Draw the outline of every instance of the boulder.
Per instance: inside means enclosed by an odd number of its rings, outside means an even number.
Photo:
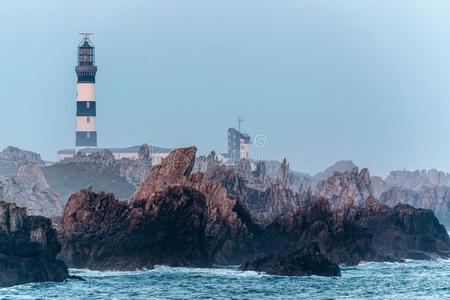
[[[270,255],[245,264],[240,267],[241,270],[250,270],[260,272],[264,272],[271,275],[292,276],[309,276],[313,275],[322,276],[341,276],[340,268],[337,264],[333,263],[323,255],[320,252],[319,246],[314,242],[303,249],[297,250],[285,256]]]

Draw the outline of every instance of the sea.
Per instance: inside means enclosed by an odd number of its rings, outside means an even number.
[[[104,272],[81,269],[71,269],[69,273],[83,277],[86,281],[70,280],[59,283],[33,283],[0,289],[0,299],[7,299],[149,299],[281,299],[446,299],[450,299],[450,260],[420,261],[408,260],[404,263],[364,263],[351,267],[341,266],[342,277],[295,277],[275,276],[249,271],[240,271],[237,267],[197,268],[176,268],[163,266],[150,270],[124,272],[108,271]]]

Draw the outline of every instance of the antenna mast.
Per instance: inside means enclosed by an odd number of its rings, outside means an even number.
[[[241,131],[241,124],[244,120],[240,117],[238,119],[238,129],[240,133]]]
[[[79,33],[79,35],[83,36],[85,40],[90,40],[90,36],[94,34],[95,33],[85,32],[83,33]]]

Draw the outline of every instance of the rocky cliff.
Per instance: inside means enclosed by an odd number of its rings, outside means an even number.
[[[221,165],[221,163],[218,158],[215,152],[213,150],[211,153],[205,156],[201,156],[196,158],[194,167],[192,172],[194,173],[198,172],[202,172],[204,173]]]
[[[17,207],[14,203],[0,202],[0,287],[22,284],[30,282],[59,281],[63,281],[69,277],[67,266],[61,261],[55,258],[60,249],[60,245],[57,239],[57,235],[51,224],[50,220],[46,218],[37,216],[27,216],[26,209]]]
[[[0,200],[8,202],[13,202],[23,207],[26,207],[30,215],[40,215],[50,217],[60,216],[63,210],[63,204],[58,194],[49,191],[49,187],[40,167],[34,163],[26,163],[19,167],[15,176],[0,176]]]
[[[244,207],[239,203],[235,197],[229,195],[227,189],[217,180],[213,180],[210,175],[207,179],[203,173],[197,173],[192,176],[190,176],[195,164],[196,148],[194,147],[175,149],[164,161],[161,165],[153,168],[150,176],[141,186],[133,197],[134,201],[151,198],[156,192],[163,191],[172,186],[182,186],[192,188],[200,192],[205,196],[206,204],[206,221],[205,234],[208,252],[208,256],[214,263],[225,264],[238,264],[243,258],[251,257],[251,235],[249,227],[254,226],[252,219]],[[245,166],[241,166],[236,172],[247,172]],[[210,172],[214,172],[219,169],[224,170],[225,166],[211,169]]]
[[[239,203],[251,214],[254,221],[263,224],[269,223],[282,214],[284,214],[295,208],[299,207],[312,200],[312,196],[309,189],[301,192],[295,193],[287,187],[289,175],[288,176],[289,168],[286,161],[281,166],[278,174],[275,179],[265,176],[264,171],[264,162],[259,162],[256,172],[242,172],[242,169],[225,166],[218,167],[207,172],[203,178],[203,182],[219,182],[226,190],[228,196],[234,199],[239,199]]]
[[[163,191],[158,191],[150,198],[135,201],[128,203],[115,199],[113,194],[95,193],[88,189],[83,190],[71,196],[65,209],[62,221],[61,240],[63,245],[61,256],[70,267],[87,268],[101,270],[132,270],[146,268],[153,268],[155,264],[175,266],[210,266],[210,261],[206,251],[205,229],[206,223],[204,195],[194,190],[179,186],[172,186]]]
[[[274,252],[287,254],[296,249],[300,249],[311,243],[318,243],[321,253],[328,257],[333,263],[353,265],[363,261],[399,261],[406,258],[429,259],[437,255],[447,257],[450,249],[450,239],[444,227],[438,221],[431,210],[417,209],[407,205],[397,205],[392,208],[377,201],[373,197],[369,197],[363,208],[349,206],[344,209],[333,210],[327,199],[320,199],[308,205],[279,218],[265,230],[262,236],[264,252]]]
[[[311,178],[312,187],[314,188],[316,185],[323,181],[324,181],[333,176],[335,172],[341,173],[350,172],[356,168],[356,166],[352,161],[348,160],[340,160],[335,163],[324,171],[316,174]]]
[[[365,169],[360,170],[356,167],[349,172],[347,171],[342,173],[336,172],[330,177],[327,180],[323,181],[316,186],[314,194],[316,198],[324,198],[329,200],[333,208],[343,208],[351,206],[356,206],[360,207],[364,205],[366,200],[373,192],[369,171]]]
[[[428,258],[434,255],[445,256],[450,249],[449,237],[431,211],[418,209],[405,205],[399,205],[391,208],[370,197],[361,204],[365,191],[370,191],[369,174],[364,170],[337,175],[339,182],[345,183],[339,189],[341,197],[335,210],[328,200],[321,199],[300,205],[264,224],[258,221],[258,215],[272,215],[274,208],[281,207],[283,196],[291,200],[292,194],[281,196],[285,192],[287,164],[281,169],[274,183],[264,175],[264,168],[262,164],[253,172],[249,171],[245,160],[236,168],[220,166],[203,173],[191,174],[195,161],[196,147],[175,149],[160,166],[154,167],[148,179],[142,184],[129,203],[117,201],[112,194],[95,193],[87,189],[72,195],[65,209],[62,224],[63,257],[72,266],[99,269],[129,269],[151,267],[156,264],[195,266],[206,266],[212,264],[239,264],[269,255],[286,256],[299,249],[307,248],[312,243],[317,243],[321,252],[333,263],[355,264],[363,260],[372,261],[399,260],[403,258]],[[349,196],[354,194],[362,198],[357,201],[350,200]],[[252,200],[259,201],[257,208],[251,206]]]
[[[7,148],[0,152],[0,175],[9,176],[13,176],[17,171],[17,170],[21,164],[30,163],[35,163],[39,165],[45,165],[41,158],[39,154],[9,146]]]
[[[44,162],[39,154],[33,152],[20,149],[15,147],[9,146],[1,152],[0,153],[0,160],[7,161],[9,161],[19,163],[35,163],[40,165],[44,165]]]
[[[423,187],[419,190],[406,189],[394,187],[381,194],[380,201],[388,205],[393,206],[401,203],[408,204],[415,207],[433,210],[440,221],[447,226],[450,226],[450,187],[440,186],[433,186],[431,187]]]
[[[392,171],[385,181],[388,188],[397,187],[406,189],[419,191],[426,187],[445,186],[450,187],[450,174],[433,169],[426,171],[428,170],[405,171],[407,170],[399,171]]]

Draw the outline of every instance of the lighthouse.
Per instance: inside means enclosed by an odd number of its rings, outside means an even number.
[[[90,37],[93,33],[81,33],[83,39],[78,47],[77,64],[75,70],[77,75],[76,108],[76,135],[75,152],[87,148],[93,148],[97,147],[96,116],[95,82],[95,78],[97,70],[95,63],[95,48],[91,41]]]

